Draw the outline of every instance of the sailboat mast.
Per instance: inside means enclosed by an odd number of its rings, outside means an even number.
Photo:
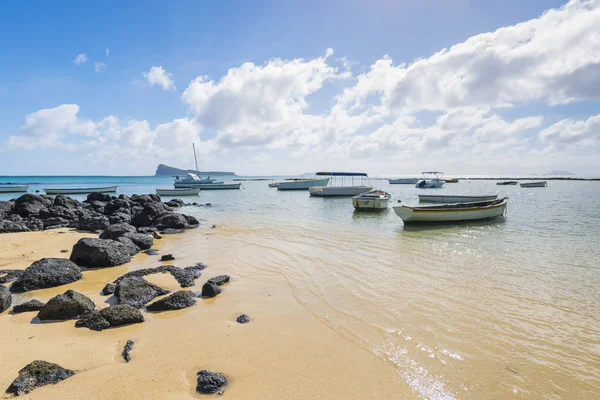
[[[195,150],[195,143],[193,143],[193,149],[195,161],[196,172],[198,172],[199,173],[197,161],[197,158]]]

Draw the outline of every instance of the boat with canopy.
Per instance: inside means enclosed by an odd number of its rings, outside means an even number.
[[[416,183],[415,187],[423,189],[432,188],[441,188],[445,183],[443,176],[443,172],[432,171],[430,172],[422,172],[423,178]]]
[[[354,172],[317,172],[316,175],[317,180],[320,177],[329,179],[329,183],[327,186],[323,185],[310,187],[309,190],[310,196],[321,197],[330,197],[353,196],[370,191],[374,188],[370,184],[370,182],[367,173]]]

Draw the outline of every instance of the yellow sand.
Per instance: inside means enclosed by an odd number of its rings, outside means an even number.
[[[74,321],[47,323],[32,323],[36,313],[12,315],[7,311],[0,315],[0,347],[1,351],[0,390],[5,390],[16,376],[19,369],[36,359],[52,362],[75,371],[76,375],[58,384],[43,387],[22,398],[41,399],[178,399],[207,397],[195,394],[195,373],[202,369],[223,372],[231,381],[222,398],[239,399],[409,399],[417,398],[402,381],[394,367],[336,333],[303,308],[293,297],[291,288],[284,283],[263,282],[245,276],[230,261],[233,257],[244,258],[244,254],[236,253],[235,238],[219,236],[218,232],[210,236],[199,230],[154,241],[161,254],[173,253],[176,259],[172,264],[182,267],[201,261],[209,265],[192,289],[197,293],[208,278],[221,274],[230,274],[232,279],[218,298],[207,300],[198,299],[198,304],[191,308],[157,314],[145,313],[146,323],[97,332],[74,328]],[[68,257],[70,253],[60,253],[61,248],[70,250],[79,237],[94,236],[67,230],[0,235],[0,269],[23,269],[42,257]],[[158,258],[140,254],[125,266],[84,272],[82,281],[60,287],[36,291],[13,297],[13,305],[35,298],[44,301],[69,289],[80,291],[91,298],[99,308],[105,308],[107,299],[99,294],[104,284],[133,269],[159,266]],[[153,275],[147,279],[173,291],[181,289],[171,275]],[[131,363],[125,363],[119,355],[127,339],[135,341]],[[241,313],[249,314],[251,322],[243,326],[234,321]]]

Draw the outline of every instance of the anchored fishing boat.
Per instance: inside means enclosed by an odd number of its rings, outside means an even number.
[[[89,187],[77,188],[73,187],[69,188],[44,188],[45,193],[49,195],[64,194],[86,194],[95,192],[100,193],[112,193],[117,191],[117,186],[108,186],[106,187]]]
[[[269,188],[276,188],[278,187],[280,183],[278,182],[272,182],[274,183],[270,183],[268,184]]]
[[[0,193],[10,193],[23,192],[27,192],[29,188],[29,185],[0,185]]]
[[[157,188],[156,193],[161,196],[189,196],[198,195],[200,192],[201,188],[199,187],[193,187],[189,188],[185,188],[167,189],[161,189]]]
[[[415,184],[420,180],[417,178],[400,178],[396,179],[387,179],[389,184]]]
[[[325,178],[321,179],[297,179],[290,181],[283,182],[279,182],[277,188],[279,190],[308,190],[312,186],[325,186],[329,183],[329,178]]]
[[[203,190],[227,190],[240,189],[241,185],[241,183],[230,183],[226,184],[222,182],[214,182],[216,183],[200,184],[193,186]]]
[[[329,180],[329,185],[311,186],[309,189],[310,196],[323,197],[332,197],[355,196],[373,189],[366,173],[344,172],[319,172],[315,175],[325,177]]]
[[[423,178],[416,183],[415,187],[423,189],[432,188],[438,188],[442,187],[445,183],[443,179],[443,172],[431,171],[433,172],[423,172]]]
[[[360,210],[378,210],[387,209],[388,203],[392,195],[384,191],[375,189],[365,193],[360,194],[356,196],[352,197],[352,203],[355,209]]]
[[[546,187],[547,186],[547,182],[545,181],[536,181],[538,182],[534,182],[520,183],[520,186],[524,188],[542,187]]]
[[[418,196],[420,202],[443,203],[458,203],[467,202],[486,201],[495,200],[499,195],[423,195],[419,194]]]
[[[422,222],[442,222],[483,220],[497,217],[504,214],[508,203],[508,197],[489,201],[473,202],[413,207],[405,206],[399,206],[393,207],[395,212],[405,223]]]
[[[516,185],[519,183],[516,181],[503,181],[501,182],[497,182],[496,185]]]

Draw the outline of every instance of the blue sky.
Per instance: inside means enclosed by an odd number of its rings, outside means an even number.
[[[598,122],[593,118],[600,110],[597,96],[579,80],[598,78],[598,40],[582,44],[578,38],[587,37],[584,20],[593,25],[598,13],[598,1],[573,1],[558,11],[560,26],[541,16],[545,10],[562,7],[565,2],[553,1],[389,1],[273,2],[59,2],[3,2],[0,6],[0,46],[3,54],[0,75],[0,174],[68,174],[76,164],[81,174],[152,174],[158,161],[185,167],[191,157],[180,149],[187,142],[198,141],[203,151],[202,168],[233,170],[243,174],[296,173],[322,168],[350,168],[359,161],[372,173],[412,173],[429,168],[468,173],[472,170],[494,173],[570,168],[578,172],[598,166]],[[494,97],[480,89],[503,83],[493,81],[516,62],[503,63],[502,48],[507,40],[535,42],[541,51],[529,49],[535,56],[513,55],[521,70],[556,68],[560,77],[521,89],[536,95],[517,95],[518,87]],[[482,38],[488,51],[497,57],[466,68],[470,58],[444,59],[444,70],[435,71],[434,53],[503,27],[513,30],[510,37]],[[549,60],[553,54],[562,54],[561,44],[549,40],[553,28],[573,37],[568,47],[589,55],[586,60],[569,68],[568,76]],[[439,78],[435,86],[476,75],[476,86],[460,87],[461,101],[450,98],[434,106],[439,98],[428,86]],[[468,113],[471,123],[460,131],[445,131],[435,118]],[[482,129],[492,132],[490,125],[515,132],[510,137],[498,132],[504,147],[489,147],[490,140],[482,138]],[[386,86],[368,74],[386,56],[393,60],[386,72]],[[509,83],[531,81],[517,69],[508,74]],[[537,18],[545,34],[519,26]],[[499,153],[509,149],[519,163],[506,165]],[[341,93],[354,90],[353,97],[341,106]],[[214,85],[189,84],[200,76]],[[237,74],[244,63],[252,63],[256,68]],[[573,133],[566,135],[550,128],[566,119],[560,130]],[[149,75],[153,67],[161,67],[153,84]],[[415,74],[423,71],[424,76],[402,78],[405,70]],[[401,99],[392,107],[388,101],[391,94]],[[485,77],[484,71],[491,71],[500,64],[495,76]],[[471,104],[469,90],[482,97]],[[87,61],[77,64],[73,60],[82,53]],[[566,92],[555,100],[552,88]],[[486,52],[474,47],[473,59]],[[444,148],[428,147],[428,143],[445,143]],[[530,118],[507,129],[515,120]],[[173,84],[165,90],[164,77]],[[220,81],[231,72],[229,83]],[[361,79],[367,88],[357,89]],[[520,35],[532,36],[525,39],[512,39]],[[424,85],[414,83],[426,76]],[[299,69],[290,68],[296,59]]]

